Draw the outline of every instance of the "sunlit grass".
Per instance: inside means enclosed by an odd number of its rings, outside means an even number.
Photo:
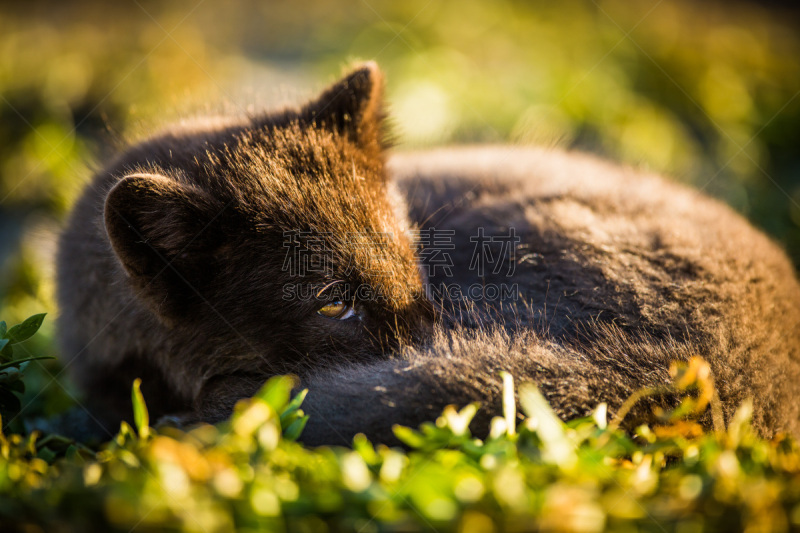
[[[133,391],[135,427],[123,423],[118,434],[98,450],[52,435],[21,436],[6,430],[0,440],[0,522],[9,526],[80,531],[170,530],[175,531],[399,531],[435,529],[445,531],[639,531],[708,530],[786,531],[800,525],[800,450],[791,438],[761,439],[751,429],[752,404],[746,401],[727,424],[708,431],[695,421],[717,401],[708,365],[698,358],[672,368],[673,384],[643,395],[676,392],[684,398],[673,411],[657,413],[654,424],[638,427],[632,435],[619,429],[620,416],[609,420],[605,405],[600,403],[592,416],[563,423],[532,384],[521,384],[516,390],[521,412],[517,412],[513,379],[506,374],[504,412],[497,414],[485,439],[474,438],[468,426],[479,406],[447,407],[440,418],[417,429],[396,427],[396,433],[407,449],[375,446],[360,434],[350,447],[307,449],[295,441],[307,419],[302,410],[302,396],[290,399],[291,378],[273,377],[254,398],[239,402],[230,421],[215,426],[203,425],[186,430],[151,427],[137,381]]]

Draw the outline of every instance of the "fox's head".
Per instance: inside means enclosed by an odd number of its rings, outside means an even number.
[[[407,226],[392,203],[384,167],[382,77],[374,63],[361,66],[300,109],[252,117],[245,122],[205,131],[169,131],[132,149],[121,166],[128,169],[106,196],[104,221],[111,245],[138,297],[170,328],[187,328],[231,346],[282,364],[277,370],[300,370],[329,358],[357,358],[377,356],[399,339],[421,336],[429,329],[433,316]]]

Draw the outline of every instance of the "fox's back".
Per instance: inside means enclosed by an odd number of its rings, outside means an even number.
[[[535,355],[529,346],[516,356],[506,343],[495,348],[500,355],[476,355],[488,345],[477,341],[475,350],[461,350],[464,361],[474,358],[476,367],[515,368],[521,376],[531,375],[563,416],[584,414],[601,399],[610,403],[612,410],[637,389],[667,382],[669,361],[700,355],[710,362],[727,416],[748,396],[756,401],[756,425],[767,434],[778,429],[798,433],[800,376],[800,290],[793,266],[779,246],[725,205],[683,185],[577,153],[546,149],[470,146],[398,155],[390,160],[389,167],[408,200],[412,220],[444,238],[439,253],[422,253],[423,259],[451,255],[452,276],[435,264],[428,266],[431,286],[450,287],[433,293],[449,295],[456,284],[460,295],[473,295],[469,306],[462,301],[451,304],[460,322],[472,330],[502,327],[513,345],[525,339],[546,348],[552,359]],[[519,238],[509,264],[477,272],[481,241],[501,241]],[[463,368],[451,377],[470,375]],[[488,251],[503,254],[502,245]]]

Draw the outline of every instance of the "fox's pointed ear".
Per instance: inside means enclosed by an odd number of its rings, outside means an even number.
[[[109,192],[105,202],[104,215],[105,226],[113,251],[127,273],[135,291],[147,302],[156,313],[168,322],[178,319],[203,299],[195,287],[202,287],[213,272],[213,251],[217,246],[219,235],[214,221],[222,209],[221,203],[202,191],[159,175],[147,174],[133,174],[122,179]]]
[[[360,65],[325,91],[315,100],[305,106],[301,112],[303,119],[318,126],[338,132],[363,148],[381,149],[384,141],[383,76],[375,62],[367,62]]]

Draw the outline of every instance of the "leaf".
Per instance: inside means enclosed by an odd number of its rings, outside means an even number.
[[[543,444],[543,459],[563,467],[569,467],[575,464],[577,459],[573,443],[569,441],[566,436],[563,423],[552,410],[546,400],[532,383],[524,383],[519,388],[519,395],[521,406],[528,417],[536,421],[535,430]]]
[[[134,421],[139,435],[141,439],[145,439],[150,435],[149,420],[149,416],[145,401],[141,392],[141,378],[134,379],[132,390],[132,399],[134,415]]]
[[[374,447],[367,437],[363,433],[359,433],[354,436],[352,443],[352,449],[360,455],[367,465],[372,466],[380,465],[381,460],[380,455],[376,452]]]
[[[89,448],[77,442],[67,448],[64,455],[67,461],[79,465],[84,465],[89,461],[96,459],[95,453]]]
[[[425,445],[425,439],[420,433],[408,427],[399,425],[393,425],[392,429],[395,436],[403,443],[412,448],[420,448]]]
[[[7,325],[5,321],[0,321],[0,338],[5,338],[5,337],[7,330]]]
[[[289,425],[284,432],[284,440],[294,441],[300,436],[310,416],[306,415],[299,418]]]
[[[13,350],[10,343],[6,343],[0,350],[0,359],[6,361],[11,360],[13,355]]]
[[[281,413],[286,409],[294,382],[293,378],[289,376],[274,376],[268,380],[264,386],[253,396],[265,402],[277,413]]]
[[[9,386],[9,384],[14,382],[20,379],[20,372],[18,368],[13,366],[0,372],[0,386]]]
[[[1,338],[0,339],[0,353],[6,345],[10,343],[9,339]]]
[[[48,447],[57,451],[58,452],[65,451],[70,445],[75,444],[73,440],[58,434],[53,434],[51,433],[36,441],[37,448]]]
[[[513,378],[511,374],[507,372],[501,372],[500,374],[503,380],[503,411],[506,424],[506,429],[509,436],[516,434],[516,407]]]
[[[289,427],[292,423],[303,416],[304,416],[304,412],[301,410],[295,410],[297,411],[286,412],[280,417],[280,421],[281,429],[284,430]]]
[[[473,402],[464,407],[461,411],[456,411],[454,406],[450,405],[445,408],[442,415],[444,419],[446,427],[450,429],[454,435],[459,436],[465,435],[469,436],[469,425],[477,412],[479,407],[479,402]]]
[[[592,414],[593,419],[599,429],[606,429],[608,422],[608,412],[607,403],[603,402],[598,404]]]
[[[11,328],[5,336],[10,342],[10,344],[16,344],[25,341],[36,333],[40,327],[45,317],[46,313],[41,313],[30,317],[21,323]]]
[[[89,450],[79,447],[79,444],[73,444],[68,447],[65,452],[64,455],[68,462],[79,465],[84,465],[88,460],[93,458],[94,454]]]
[[[280,415],[280,419],[282,423],[293,414],[297,411],[302,404],[308,392],[308,389],[304,389],[297,394],[295,396]]]
[[[746,398],[735,412],[728,426],[728,434],[730,441],[733,446],[738,446],[744,436],[751,432],[751,423],[753,415],[753,402],[752,398]]]
[[[37,456],[45,461],[50,464],[57,458],[58,454],[54,451],[46,447],[38,449]]]

